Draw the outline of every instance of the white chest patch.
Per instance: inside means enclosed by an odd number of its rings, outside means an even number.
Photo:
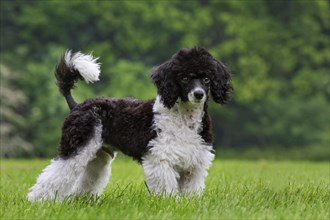
[[[154,128],[157,132],[157,137],[149,142],[149,146],[151,146],[150,152],[146,155],[145,159],[152,160],[154,164],[161,163],[165,161],[170,164],[177,172],[190,171],[202,167],[209,167],[214,157],[213,152],[211,154],[212,146],[205,144],[199,133],[202,128],[202,118],[204,114],[203,108],[203,104],[197,105],[186,103],[180,101],[174,105],[171,109],[166,108],[161,102],[158,96],[153,107],[154,117]]]

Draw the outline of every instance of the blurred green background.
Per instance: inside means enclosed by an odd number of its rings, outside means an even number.
[[[215,0],[181,1],[29,1],[1,0],[1,157],[55,157],[63,120],[70,113],[65,101],[58,91],[53,73],[59,58],[67,48],[87,53],[92,50],[102,64],[101,81],[91,85],[78,82],[78,89],[72,93],[79,102],[97,96],[120,97],[132,97],[142,99],[150,99],[156,97],[156,91],[149,77],[153,66],[163,63],[182,47],[204,46],[218,59],[227,65],[233,73],[233,83],[235,90],[232,101],[226,107],[211,103],[211,111],[216,139],[215,144],[218,156],[226,158],[259,159],[263,158],[286,159],[329,160],[329,100],[330,96],[329,81],[329,0],[237,0],[229,1]]]

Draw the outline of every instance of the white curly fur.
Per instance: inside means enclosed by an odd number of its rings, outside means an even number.
[[[208,173],[208,170],[214,157],[212,150],[212,146],[205,144],[198,132],[201,128],[201,123],[204,112],[203,107],[204,103],[198,104],[186,103],[179,101],[170,109],[166,108],[161,102],[158,96],[153,108],[154,113],[154,127],[161,131],[157,135],[157,137],[149,142],[151,149],[143,159],[143,164],[146,181],[150,191],[158,194],[164,192],[168,194],[174,194],[179,192],[188,194],[193,193],[201,193],[205,186],[204,181]]]

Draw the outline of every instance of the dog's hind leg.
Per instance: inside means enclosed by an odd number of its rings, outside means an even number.
[[[64,158],[60,157],[52,160],[50,165],[45,168],[42,172],[38,178],[36,183],[30,190],[28,197],[28,201],[34,201],[51,200],[55,199],[61,201],[71,194],[76,181],[85,171],[89,162],[96,158],[97,153],[102,147],[102,125],[96,125],[93,130],[94,132],[84,146],[81,146],[77,154],[68,158]]]
[[[80,176],[73,187],[72,191],[74,195],[79,196],[84,194],[88,194],[97,196],[101,195],[109,180],[111,175],[111,162],[115,159],[117,152],[108,151],[107,152],[108,148],[101,148],[97,153],[95,158],[89,162],[84,172]]]

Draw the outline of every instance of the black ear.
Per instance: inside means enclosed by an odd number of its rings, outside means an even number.
[[[231,78],[231,74],[227,67],[222,63],[214,59],[215,69],[214,67],[213,77],[211,81],[211,85],[210,88],[213,99],[216,103],[223,104],[227,104],[230,99],[230,94],[233,90],[233,88],[231,84],[230,83]]]
[[[175,80],[172,70],[172,64],[169,60],[163,64],[155,68],[151,76],[152,81],[153,81],[157,88],[157,91],[164,105],[168,108],[172,108],[179,96],[179,88]]]

